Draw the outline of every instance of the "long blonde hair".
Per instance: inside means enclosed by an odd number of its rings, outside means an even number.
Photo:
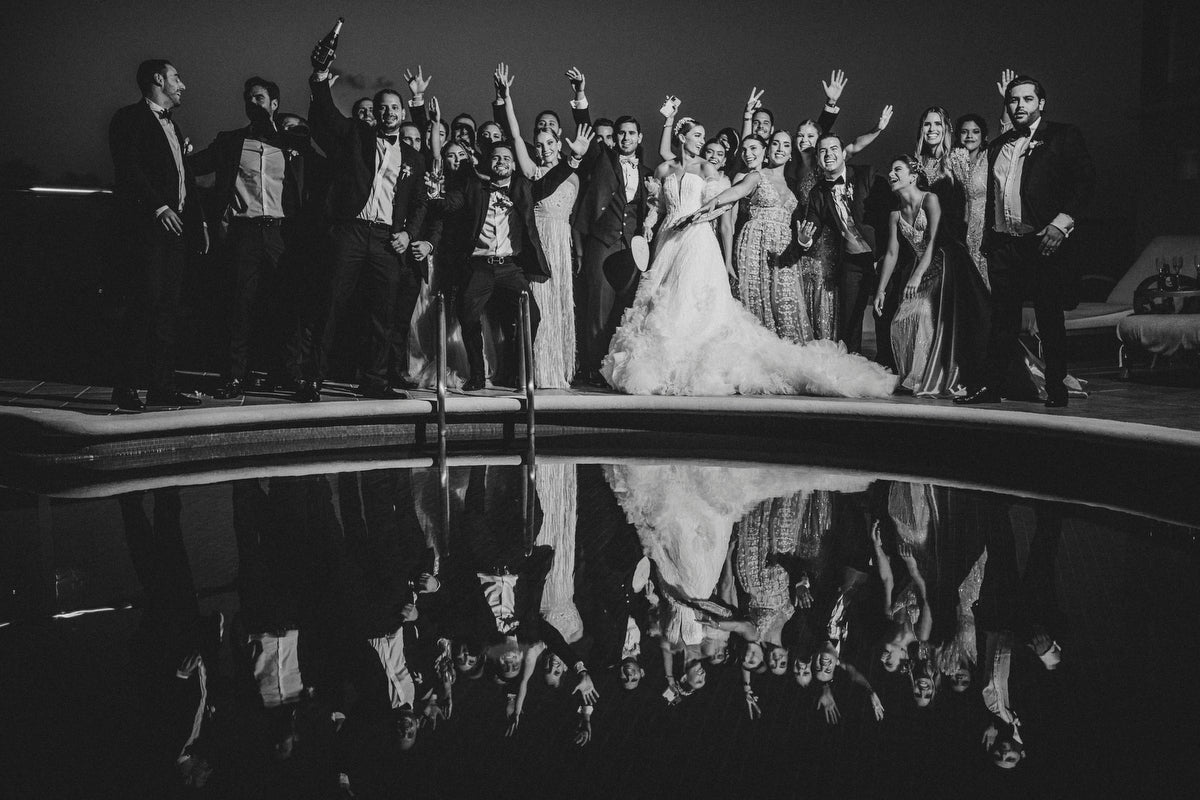
[[[922,112],[919,119],[918,138],[915,150],[921,162],[923,170],[931,185],[944,176],[954,180],[950,167],[950,155],[953,148],[952,141],[954,130],[950,116],[944,107],[932,106]],[[926,119],[931,114],[937,114],[941,118],[943,125],[943,136],[941,142],[930,150],[925,143],[923,134],[921,130]],[[926,159],[931,159],[934,166],[933,170],[926,168]]]

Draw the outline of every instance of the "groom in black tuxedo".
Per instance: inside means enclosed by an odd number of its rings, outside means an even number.
[[[1022,302],[1032,298],[1045,357],[1046,407],[1056,408],[1068,405],[1065,320],[1063,311],[1078,305],[1078,292],[1069,264],[1069,237],[1093,193],[1096,173],[1081,134],[1075,126],[1044,120],[1045,91],[1037,79],[1019,75],[1006,86],[1006,105],[1015,127],[989,146],[989,183],[982,250],[987,257],[991,285],[992,325],[988,343],[985,385],[968,387],[968,393],[954,402],[961,404],[994,403],[1002,399],[1005,377],[1017,350]]]
[[[872,185],[872,174],[869,166],[862,167],[846,165],[844,144],[839,136],[826,133],[817,142],[817,161],[824,174],[822,179],[812,191],[797,234],[797,243],[802,251],[809,250],[826,229],[834,232],[836,260],[835,273],[837,277],[838,337],[850,352],[861,352],[863,316],[876,285],[876,237],[868,201]],[[876,318],[877,360],[886,365],[890,358],[890,342],[886,319]]]
[[[639,122],[633,116],[621,116],[615,123],[615,148],[608,148],[597,138],[585,158],[582,171],[584,188],[577,202],[574,225],[575,234],[583,241],[581,269],[587,290],[582,302],[577,302],[581,321],[581,371],[589,384],[601,387],[608,386],[598,371],[624,310],[632,304],[640,276],[632,261],[630,243],[634,236],[644,235],[644,224],[651,200],[645,184],[653,172],[640,162],[642,134]]]
[[[142,98],[118,110],[109,125],[109,142],[115,173],[114,198],[117,214],[117,239],[125,249],[117,260],[120,265],[109,288],[124,296],[129,305],[119,329],[117,363],[112,400],[120,409],[138,411],[145,409],[136,389],[148,366],[149,388],[146,403],[153,405],[199,406],[201,400],[177,391],[175,383],[175,339],[188,240],[207,252],[207,234],[193,176],[185,160],[188,144],[171,113],[181,105],[185,86],[175,66],[163,58],[141,62],[135,75]]]

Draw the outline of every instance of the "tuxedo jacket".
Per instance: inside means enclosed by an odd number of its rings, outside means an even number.
[[[847,165],[845,176],[853,191],[850,206],[851,215],[866,242],[875,255],[879,255],[872,215],[867,213],[872,184],[872,171],[870,167]],[[836,240],[835,249],[842,254],[844,242],[829,183],[822,177],[812,190],[802,217],[797,212],[797,217],[816,225],[813,237],[814,244],[828,228],[834,232]]]
[[[1077,222],[1085,211],[1093,193],[1095,181],[1095,170],[1079,129],[1072,125],[1042,119],[1025,153],[1020,190],[1023,207],[1030,217],[1024,221],[1038,231],[1051,222],[1060,212],[1069,215]],[[1003,202],[996,194],[993,175],[996,161],[1004,145],[1020,136],[1013,130],[997,138],[988,148],[988,189],[982,251],[987,254],[991,245],[997,202]]]
[[[620,156],[616,150],[605,145],[597,138],[592,143],[581,165],[581,190],[576,202],[573,230],[582,238],[591,237],[611,247],[624,233],[624,219],[627,205],[625,180],[620,165]],[[639,159],[639,185],[633,198],[637,223],[634,235],[644,234],[643,226],[649,207],[649,198],[644,181],[653,174]],[[577,121],[590,123],[590,114],[586,109],[578,112]]]
[[[375,176],[376,132],[368,123],[344,116],[334,104],[328,82],[312,80],[310,86],[312,97],[309,114],[313,138],[331,158],[330,184],[324,204],[325,215],[331,221],[355,220],[367,202]],[[402,168],[396,182],[393,204],[392,233],[407,232],[413,241],[420,237],[426,214],[425,163],[420,153],[401,142]],[[425,262],[413,262],[422,275],[426,274]]]
[[[535,282],[550,280],[551,274],[534,217],[535,204],[552,194],[574,171],[565,158],[538,180],[530,180],[518,171],[513,172],[508,193],[522,222],[522,239],[519,253],[514,257],[528,280]],[[444,222],[449,224],[455,235],[453,241],[442,237],[442,253],[457,269],[461,275],[485,224],[490,195],[486,183],[469,170],[462,182],[455,188],[448,190],[444,199],[433,203],[443,215]]]
[[[197,175],[215,174],[214,194],[214,218],[223,219],[234,212],[236,203],[235,186],[241,161],[242,149],[246,139],[252,137],[251,125],[239,129],[220,132],[209,146],[187,157],[186,162],[190,171]],[[280,131],[269,136],[265,141],[285,151],[285,168],[282,197],[282,208],[284,215],[290,218],[299,215],[307,199],[309,187],[306,178],[306,166],[311,154],[311,147],[307,136]]]
[[[171,148],[157,116],[143,99],[121,108],[114,114],[109,127],[109,144],[115,171],[114,198],[118,207],[133,221],[153,222],[156,210],[164,206],[177,210],[178,186],[178,171]],[[194,176],[184,156],[185,194],[184,221],[190,228],[203,220],[201,205],[198,201]],[[184,137],[177,123],[171,121],[182,150]]]

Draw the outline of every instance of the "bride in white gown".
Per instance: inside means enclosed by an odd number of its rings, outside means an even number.
[[[686,117],[675,126],[675,139],[682,155],[660,166],[655,176],[661,181],[658,206],[651,211],[644,228],[650,230],[656,216],[665,215],[656,241],[653,262],[641,280],[633,304],[625,313],[600,370],[612,387],[630,394],[711,395],[750,394],[803,394],[856,397],[886,397],[892,394],[898,378],[874,362],[847,352],[842,344],[820,339],[801,346],[778,338],[732,297],[719,244],[710,224],[684,224],[701,205],[725,187],[714,167],[698,157],[705,140],[704,127]]]

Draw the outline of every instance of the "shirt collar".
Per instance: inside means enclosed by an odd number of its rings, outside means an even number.
[[[843,179],[843,183],[848,183],[847,173],[847,169],[845,165],[841,170],[838,174],[834,175],[827,176],[826,180],[831,182],[836,181],[839,179]]]
[[[147,104],[150,109],[160,114],[168,109],[166,109],[152,100],[148,98],[144,98],[145,103]]]

